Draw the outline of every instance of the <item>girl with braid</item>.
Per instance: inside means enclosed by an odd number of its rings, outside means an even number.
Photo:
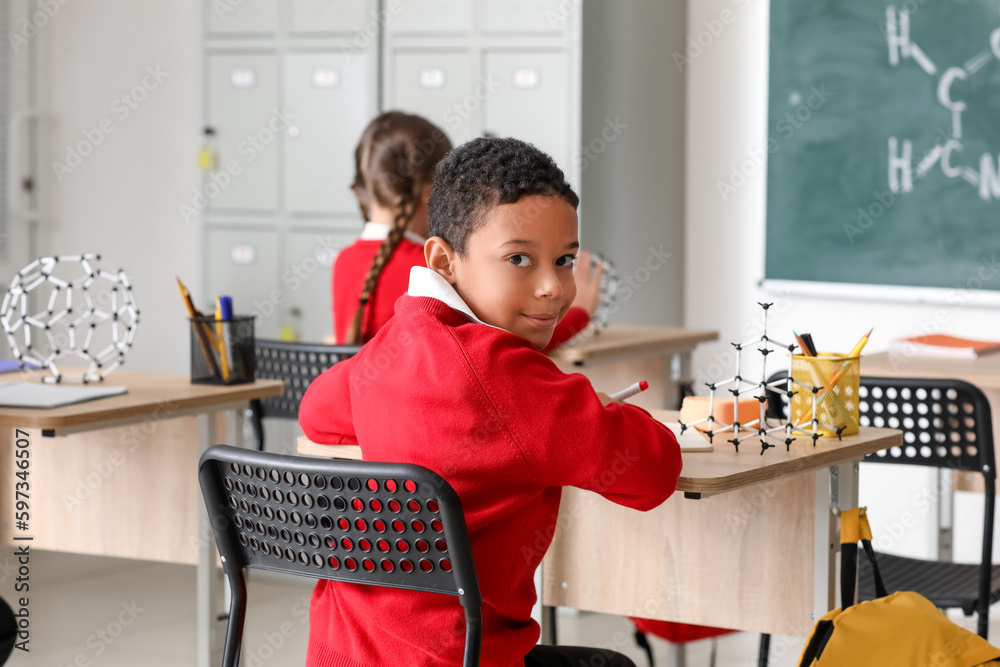
[[[365,225],[360,238],[339,253],[334,266],[332,282],[334,329],[338,344],[361,344],[367,342],[393,316],[395,301],[406,292],[412,266],[426,267],[423,247],[428,235],[427,208],[435,167],[452,148],[451,142],[442,130],[422,117],[397,111],[379,114],[364,130],[355,152],[355,179],[352,185]],[[578,298],[554,332],[546,351],[558,346],[586,327],[596,307],[599,294],[600,272],[590,270],[590,254],[582,252],[577,273]]]

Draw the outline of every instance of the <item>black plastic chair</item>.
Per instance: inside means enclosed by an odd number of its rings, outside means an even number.
[[[962,380],[873,377],[862,376],[860,382],[860,425],[902,429],[905,445],[867,455],[863,462],[905,464],[981,473],[984,481],[984,519],[981,561],[977,564],[959,564],[946,561],[931,561],[878,553],[877,559],[888,591],[911,590],[922,594],[940,608],[961,608],[968,617],[978,611],[978,634],[987,639],[990,604],[1000,600],[1000,566],[992,565],[992,554],[996,474],[991,412],[988,400],[980,389]],[[871,564],[861,558],[859,599],[873,599],[875,595]],[[787,395],[769,392],[768,415],[784,418],[787,411]],[[769,381],[785,378],[786,373],[772,375]]]
[[[255,342],[256,368],[256,379],[278,379],[284,381],[284,390],[282,396],[250,401],[248,413],[254,433],[255,448],[261,452],[264,448],[263,418],[277,418],[297,420],[299,407],[304,393],[313,380],[336,363],[352,356],[360,350],[360,346],[336,346],[317,344],[295,343],[257,338]]]
[[[466,614],[465,667],[478,666],[482,635],[481,596],[460,500],[448,483],[434,472],[417,465],[333,460],[290,456],[218,445],[205,451],[199,465],[200,485],[232,595],[222,667],[237,667],[247,605],[246,568],[257,568],[313,578],[456,595]],[[405,510],[405,522],[396,515]]]

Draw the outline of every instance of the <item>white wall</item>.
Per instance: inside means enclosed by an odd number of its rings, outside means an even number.
[[[620,278],[618,308],[611,322],[638,324],[680,324],[683,316],[684,170],[684,134],[685,112],[684,77],[670,62],[670,52],[683,46],[686,10],[684,3],[655,0],[587,0],[584,5],[583,38],[582,133],[582,242],[585,248],[604,253],[614,264]]]
[[[769,334],[788,340],[792,330],[813,332],[821,348],[848,351],[869,327],[876,327],[866,352],[883,351],[893,338],[916,334],[939,323],[942,331],[989,339],[1000,338],[997,328],[1000,318],[995,311],[966,305],[942,306],[811,298],[795,295],[767,294],[756,286],[764,270],[765,199],[765,171],[761,168],[724,202],[717,189],[752,152],[766,145],[768,136],[776,134],[767,119],[768,68],[768,3],[755,0],[701,0],[689,3],[688,34],[692,40],[700,37],[704,44],[688,66],[684,311],[684,325],[719,329],[720,342],[699,347],[692,363],[700,381],[724,379],[732,370],[730,341],[748,340],[760,334],[762,319],[757,301],[772,301],[776,304],[768,320]],[[931,483],[925,478],[873,475],[862,489],[881,485],[887,502],[890,495],[909,499]],[[902,551],[927,552],[929,537],[912,532],[905,539]],[[911,503],[895,503],[872,527],[895,522]],[[728,24],[720,22],[727,9],[734,19]]]
[[[43,254],[101,253],[108,269],[124,268],[132,280],[142,319],[125,367],[134,370],[188,372],[188,340],[186,316],[174,279],[179,275],[196,294],[201,290],[199,236],[196,226],[185,224],[178,214],[178,203],[189,200],[200,179],[197,163],[201,117],[201,14],[197,0],[138,2],[131,0],[91,0],[64,4],[37,36],[41,62],[40,102],[51,121],[44,126],[39,193],[44,217],[39,250]],[[85,140],[84,131],[95,132],[104,119],[115,129],[59,183],[50,162],[66,162],[67,147]],[[133,110],[115,100],[144,83],[152,88]],[[147,67],[166,73],[159,83],[148,76]]]

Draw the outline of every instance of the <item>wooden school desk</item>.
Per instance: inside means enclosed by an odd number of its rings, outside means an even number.
[[[221,581],[215,570],[217,552],[198,485],[197,462],[206,447],[221,442],[241,446],[243,414],[250,400],[280,395],[284,384],[273,379],[231,386],[192,385],[189,376],[117,372],[104,381],[107,386],[127,385],[127,394],[53,409],[0,409],[0,477],[6,490],[0,497],[0,535],[6,545],[14,544],[13,537],[32,536],[32,542],[16,542],[40,549],[191,564],[197,564],[197,667],[218,667],[226,628],[217,618],[221,608]],[[27,530],[19,530],[11,523],[14,516],[14,451],[18,430],[27,431],[30,444],[29,492],[30,518]],[[217,430],[216,412],[225,412],[229,435]],[[27,375],[6,375],[4,380],[30,381]]]
[[[621,507],[593,493],[573,488],[564,489],[555,536],[543,563],[541,597],[544,605],[805,637],[819,617],[835,606],[835,557],[839,549],[839,526],[831,507],[849,508],[857,504],[858,461],[866,454],[903,443],[900,430],[863,428],[858,435],[838,440],[822,438],[814,448],[810,439],[799,437],[787,453],[783,444],[762,454],[754,440],[743,443],[738,453],[723,438],[717,438],[712,453],[683,453],[684,468],[676,493],[664,505],[645,513]],[[299,454],[360,458],[359,447],[318,445],[303,437],[298,442]],[[654,416],[663,421],[676,420],[677,412],[655,411]]]
[[[562,371],[568,373],[581,373],[589,378],[596,389],[610,394],[641,380],[648,380],[651,388],[629,401],[646,409],[676,409],[679,405],[681,385],[692,380],[690,357],[696,344],[718,340],[718,331],[688,329],[680,327],[655,327],[612,325],[578,343],[570,343],[555,350],[549,355]],[[332,345],[335,340],[333,336],[326,336],[323,342]]]

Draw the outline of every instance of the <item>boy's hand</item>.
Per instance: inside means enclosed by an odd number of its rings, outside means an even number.
[[[592,254],[588,251],[581,251],[578,255],[574,276],[577,288],[577,294],[572,306],[582,308],[587,311],[590,316],[594,315],[599,301],[601,280],[603,273],[603,265],[599,263],[596,269],[592,264]]]
[[[606,406],[613,403],[619,404],[623,404],[623,401],[617,401],[607,394],[603,392],[596,392],[598,397],[602,401],[602,406]]]

